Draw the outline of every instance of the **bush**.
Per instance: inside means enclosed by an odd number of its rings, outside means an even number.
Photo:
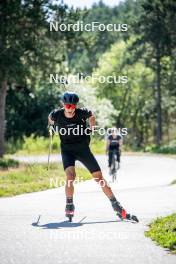
[[[13,154],[17,152],[18,150],[22,149],[22,147],[24,140],[22,139],[16,139],[16,140],[13,138],[9,138],[11,139],[6,140],[5,145],[5,152],[8,154]]]
[[[169,143],[169,144],[158,147],[157,145],[151,145],[146,147],[145,150],[147,152],[157,153],[170,154],[176,154],[176,140],[174,140]]]
[[[50,138],[49,137],[45,137],[39,136],[35,137],[33,133],[30,137],[24,137],[24,141],[22,145],[20,150],[17,151],[17,154],[21,155],[32,154],[37,154],[48,153],[49,146],[50,142]],[[58,153],[60,150],[60,146],[59,148],[60,142],[59,136],[55,135],[53,138],[52,145],[52,152]]]
[[[15,160],[11,159],[2,159],[1,157],[0,162],[0,169],[6,169],[10,168],[19,167],[19,162]]]
[[[146,230],[145,235],[149,237],[163,247],[172,250],[175,254],[176,252],[176,214],[174,214],[164,217],[158,218],[152,222],[149,226],[150,227],[149,231],[147,231]]]

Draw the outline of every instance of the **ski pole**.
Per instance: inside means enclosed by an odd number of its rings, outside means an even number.
[[[52,131],[52,127],[50,124],[49,129],[49,134],[50,138],[49,145],[48,157],[48,161],[47,170],[49,170],[50,158],[50,157],[52,150],[52,134],[53,136]]]

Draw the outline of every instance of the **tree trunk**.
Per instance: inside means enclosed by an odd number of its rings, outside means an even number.
[[[122,99],[122,103],[121,104],[122,106],[120,110],[120,113],[117,119],[116,124],[117,127],[121,127],[123,124],[124,120],[122,120],[123,115],[125,107],[126,99],[127,96],[130,88],[128,86],[128,89],[126,89],[124,95]]]
[[[5,152],[5,103],[6,99],[7,85],[7,81],[5,80],[1,82],[0,93],[0,157],[4,157],[3,156]]]
[[[157,55],[156,57],[157,63],[156,73],[157,77],[156,90],[156,100],[157,116],[157,135],[156,142],[158,146],[160,146],[162,139],[162,123],[161,106],[161,72],[160,55],[160,51],[158,46],[156,51]]]

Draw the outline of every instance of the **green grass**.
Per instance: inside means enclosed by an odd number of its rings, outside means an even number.
[[[34,135],[29,136],[31,137],[24,137],[23,139],[23,143],[21,143],[20,148],[19,146],[15,154],[20,156],[23,155],[30,155],[47,154],[48,152],[50,140],[48,136],[48,138],[42,137],[34,137]],[[52,142],[52,153],[56,153],[60,152],[60,140],[58,135],[57,135],[53,137]],[[12,148],[9,145],[8,149]]]
[[[26,193],[35,192],[52,188],[56,187],[54,186],[50,187],[50,179],[52,178],[54,182],[58,183],[59,188],[61,179],[63,183],[62,186],[63,186],[65,178],[65,174],[62,165],[57,163],[58,164],[52,163],[48,172],[47,165],[40,164],[34,165],[30,165],[20,166],[19,168],[7,170],[0,171],[0,197],[4,197],[16,195]],[[81,181],[91,179],[91,175],[88,171],[83,168],[76,168],[77,176]]]
[[[10,154],[15,153],[15,155],[20,156],[46,154],[48,153],[50,139],[49,138],[41,137],[34,137],[34,135],[29,136],[31,137],[24,137],[22,142],[17,141],[16,143],[14,142],[9,142],[7,145],[7,153]],[[105,152],[105,147],[106,143],[105,140],[92,137],[91,143],[90,145],[93,152],[93,153],[98,154],[104,154]],[[58,135],[53,136],[52,147],[52,153],[56,153],[60,152],[60,140]]]
[[[106,143],[104,139],[96,139],[92,137],[90,145],[91,151],[95,154],[105,154]]]
[[[6,152],[7,154],[11,154],[15,153],[15,154],[20,156],[23,155],[35,155],[44,154],[48,153],[49,143],[50,142],[49,137],[44,137],[31,135],[30,137],[23,137],[23,140],[19,140],[15,141],[9,140],[8,141],[6,145]],[[169,154],[173,156],[176,154],[176,140],[172,140],[168,145],[164,145],[159,147],[153,144],[148,145],[143,148],[139,148],[132,146],[132,144],[126,140],[125,139],[124,145],[123,147],[124,151],[129,151],[141,153],[146,152],[162,154]],[[92,136],[91,139],[90,147],[94,154],[104,154],[105,152],[106,140],[102,138],[99,138]],[[55,135],[53,138],[52,149],[52,153],[56,153],[60,152],[60,139],[58,135]]]
[[[176,180],[174,180],[170,183],[172,184],[176,184]]]
[[[161,246],[170,250],[174,253],[176,253],[176,213],[173,214],[165,217],[158,218],[152,222],[149,226],[149,230],[145,232],[145,235],[155,241]]]

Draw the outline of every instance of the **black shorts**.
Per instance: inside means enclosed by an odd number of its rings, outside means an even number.
[[[61,151],[62,159],[64,170],[68,167],[71,166],[75,166],[75,161],[77,160],[83,163],[86,168],[92,173],[97,171],[101,171],[100,167],[97,161],[91,151],[88,144],[83,142],[81,142],[81,143],[61,145]]]

